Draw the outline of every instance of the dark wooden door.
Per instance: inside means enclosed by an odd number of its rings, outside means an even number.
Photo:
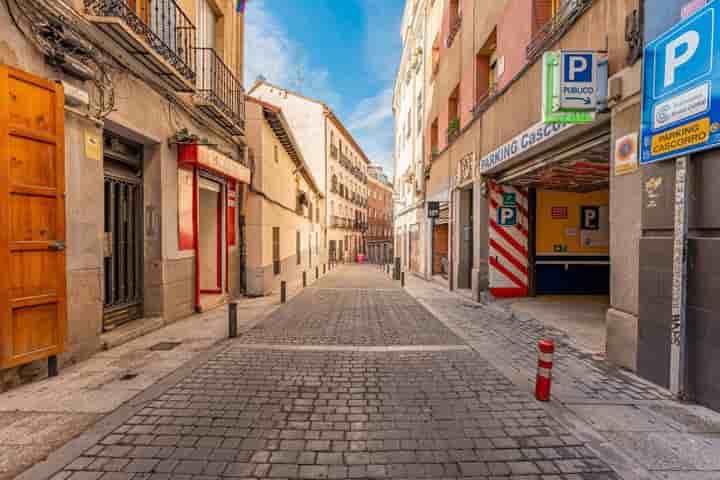
[[[60,85],[0,64],[0,264],[4,270],[0,277],[0,368],[8,368],[57,354],[63,350],[66,332],[65,216],[64,211],[64,94]]]

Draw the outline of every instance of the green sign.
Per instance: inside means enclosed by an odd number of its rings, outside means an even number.
[[[559,52],[546,52],[543,56],[543,77],[542,100],[542,118],[544,123],[565,124],[581,124],[594,122],[595,117],[595,113],[587,111],[564,110],[560,108],[560,89],[561,77],[560,56]]]

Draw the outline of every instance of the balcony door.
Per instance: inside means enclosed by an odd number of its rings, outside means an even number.
[[[197,44],[200,53],[197,57],[198,65],[198,89],[202,91],[207,91],[212,90],[213,66],[212,58],[216,44],[216,36],[217,32],[216,27],[218,20],[218,15],[210,4],[208,0],[197,0],[197,31],[198,33]]]

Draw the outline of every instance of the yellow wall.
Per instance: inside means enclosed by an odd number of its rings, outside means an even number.
[[[580,225],[580,206],[609,206],[609,190],[604,190],[588,193],[574,193],[544,190],[537,190],[536,240],[536,254],[553,254],[553,245],[560,244],[567,245],[567,254],[609,254],[609,247],[586,247],[581,244]],[[568,207],[568,219],[553,219],[551,213],[552,207]],[[567,229],[575,229],[576,236],[567,236]]]

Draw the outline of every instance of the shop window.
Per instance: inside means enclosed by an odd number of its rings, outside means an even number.
[[[274,275],[278,275],[281,273],[280,250],[280,227],[273,227],[273,269]]]

